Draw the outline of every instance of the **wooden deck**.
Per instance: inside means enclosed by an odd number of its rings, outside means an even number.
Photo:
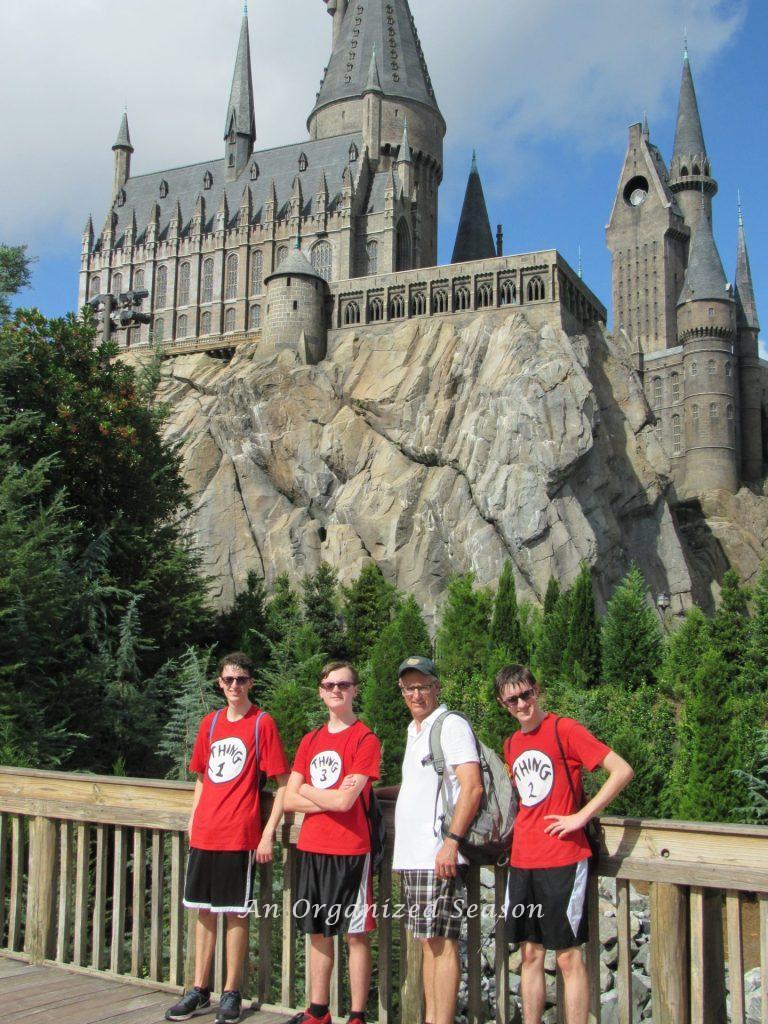
[[[178,997],[168,992],[128,982],[124,982],[49,966],[33,966],[22,961],[0,957],[0,1016],[4,1024],[20,1024],[28,1021],[32,1024],[162,1024],[166,1010]],[[283,1014],[244,1009],[242,1020],[252,1024],[285,1024],[287,1017]],[[214,1024],[215,1006],[209,1011],[193,1018],[203,1024]]]

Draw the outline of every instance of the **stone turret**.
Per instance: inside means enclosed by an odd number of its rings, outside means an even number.
[[[496,254],[484,193],[477,165],[476,153],[473,151],[471,166],[451,262],[458,263],[493,258]]]
[[[687,47],[684,56],[673,156],[670,167],[670,189],[675,196],[688,226],[692,231],[696,228],[703,194],[704,198],[703,208],[711,221],[711,201],[717,190],[717,183],[711,176],[711,168],[706,149]]]
[[[254,104],[247,7],[246,5],[243,15],[230,96],[224,128],[226,181],[236,180],[248,163],[253,152],[256,136]]]
[[[364,92],[363,124],[362,129],[364,145],[367,149],[373,165],[378,165],[382,141],[382,101],[383,93],[378,68],[375,45],[371,55],[370,66]]]
[[[122,117],[117,137],[112,149],[115,155],[114,159],[113,202],[125,184],[130,176],[131,159],[134,149],[131,142],[128,122],[127,111]]]
[[[272,345],[276,349],[286,349],[298,353],[301,359],[312,366],[325,358],[327,347],[327,326],[326,309],[329,292],[327,282],[314,269],[302,252],[297,247],[288,255],[271,275],[265,279],[267,310],[263,336],[265,345]]]
[[[745,479],[751,481],[759,480],[763,472],[762,412],[762,385],[760,368],[758,339],[760,327],[758,319],[742,212],[739,203],[737,258],[735,285],[736,316],[737,320],[741,417],[742,472]]]

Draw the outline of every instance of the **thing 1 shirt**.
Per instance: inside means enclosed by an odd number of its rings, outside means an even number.
[[[257,764],[255,745],[256,718],[261,712],[253,705],[243,718],[234,722],[228,720],[226,708],[210,713],[201,722],[188,770],[202,776],[202,792],[193,818],[190,842],[192,848],[220,851],[244,851],[255,850],[261,838],[261,826],[259,772],[270,777],[288,773],[288,763],[274,720],[265,712],[259,720],[259,755]]]
[[[581,767],[593,772],[611,750],[576,721],[547,714],[537,728],[527,732],[520,730],[506,740],[504,746],[505,759],[518,792],[520,803],[515,823],[510,861],[512,866],[522,868],[547,868],[570,865],[590,856],[590,848],[583,829],[562,838],[545,833],[545,828],[552,823],[546,816],[573,814],[581,807],[583,798]],[[575,804],[555,734],[555,723],[559,721],[558,732],[578,803]]]
[[[341,855],[358,855],[370,852],[370,830],[364,804],[370,799],[371,781],[379,778],[381,746],[376,736],[360,720],[339,732],[331,732],[326,723],[322,728],[304,736],[298,748],[292,770],[302,775],[306,783],[318,789],[338,789],[345,777],[353,774],[366,775],[368,779],[360,795],[348,811],[326,811],[305,815],[298,838],[297,848],[307,852]]]

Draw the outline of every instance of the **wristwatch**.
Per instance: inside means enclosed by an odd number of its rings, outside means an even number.
[[[462,842],[464,837],[449,831],[445,833],[445,838],[450,839],[458,843]]]

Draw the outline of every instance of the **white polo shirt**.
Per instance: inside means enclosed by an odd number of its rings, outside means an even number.
[[[443,842],[438,822],[442,813],[442,797],[438,796],[438,776],[431,762],[423,765],[422,760],[430,755],[430,731],[435,719],[448,709],[441,705],[422,722],[419,731],[414,720],[408,725],[407,742],[402,768],[402,780],[395,811],[395,837],[393,859],[393,870],[434,869],[435,858]],[[475,739],[468,723],[456,715],[449,715],[442,724],[441,744],[446,766],[443,784],[450,786],[454,807],[461,789],[454,770],[455,766],[471,762],[479,763]],[[467,863],[461,855],[458,862]]]

